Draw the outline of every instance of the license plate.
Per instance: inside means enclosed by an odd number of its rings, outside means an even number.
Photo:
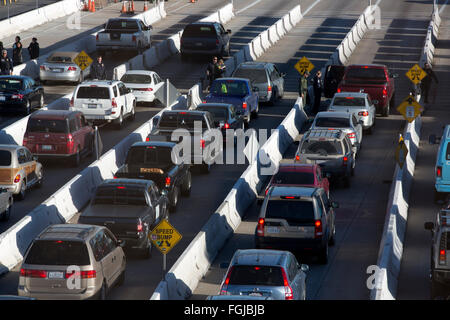
[[[301,232],[305,232],[305,227],[297,227],[297,230]]]
[[[249,296],[255,296],[260,297],[263,295],[261,293],[257,292],[253,292],[249,293]]]
[[[6,99],[6,97],[4,96],[0,96],[0,101],[5,101]]]
[[[54,72],[61,72],[64,70],[57,68],[51,70]]]
[[[64,273],[62,272],[48,272],[48,278],[51,279],[63,279],[64,277]]]
[[[52,150],[52,146],[50,145],[42,145],[42,150]]]
[[[119,46],[113,46],[112,49],[115,50],[119,49]]]
[[[93,109],[97,108],[97,104],[88,104],[88,108],[93,108]]]
[[[156,173],[163,174],[163,173],[162,169],[156,168],[140,168],[140,172],[143,173]]]
[[[267,227],[267,233],[279,233],[280,231],[278,227]]]
[[[196,43],[196,46],[202,46],[204,44],[202,43]]]

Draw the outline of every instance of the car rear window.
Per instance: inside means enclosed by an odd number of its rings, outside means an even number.
[[[171,153],[172,149],[164,147],[132,147],[128,153],[126,162],[130,164],[137,165],[141,164],[143,165],[172,164]]]
[[[228,120],[228,109],[224,108],[218,108],[212,107],[214,108],[202,107],[197,107],[197,110],[203,111],[207,111],[211,113],[212,114],[215,121],[224,121]]]
[[[275,266],[264,266],[242,265],[235,265],[232,269],[230,274],[229,281],[229,285],[244,285],[253,286],[257,285],[262,286],[283,286],[283,282],[284,283],[282,274],[281,267]]]
[[[302,145],[301,150],[301,154],[317,154],[325,156],[330,155],[341,155],[343,150],[342,151],[342,146],[340,142],[336,141],[305,141]]]
[[[132,31],[139,31],[138,27],[137,20],[113,20],[109,22],[107,26],[107,29],[117,30]]]
[[[25,260],[25,264],[38,265],[76,265],[81,266],[90,264],[90,260],[87,248],[85,243],[80,241],[66,241],[44,240],[36,240],[33,244]]]
[[[103,187],[98,187],[92,204],[95,205],[99,204],[118,205],[141,205],[143,206],[147,205],[144,189],[140,188],[131,187],[125,186],[101,186]]]
[[[26,131],[28,132],[43,133],[69,133],[69,129],[67,124],[67,120],[51,120],[34,118],[30,118],[28,122],[28,123]]]
[[[150,75],[138,74],[126,74],[119,80],[125,83],[142,84],[151,84],[152,82],[152,78]]]
[[[210,92],[216,95],[231,95],[240,96],[242,97],[248,95],[248,89],[246,83],[242,81],[226,80],[224,81],[215,81],[212,85],[211,90]]]
[[[354,79],[373,80],[381,80],[385,81],[386,77],[384,69],[378,68],[366,68],[362,67],[360,68],[348,68],[347,71],[346,75],[346,79]]]
[[[71,63],[72,61],[71,57],[63,56],[50,56],[47,61],[49,62],[66,63]]]
[[[249,79],[252,83],[263,83],[267,84],[268,81],[265,69],[257,69],[243,68],[239,68],[234,72],[233,77],[241,78],[245,78]]]
[[[89,87],[83,86],[78,88],[77,97],[79,99],[110,99],[110,91],[108,87],[103,87],[91,86]]]
[[[0,79],[0,91],[5,90],[9,90],[14,91],[21,90],[23,87],[23,82],[22,80],[14,79],[2,78],[4,79]]]
[[[350,124],[349,119],[345,118],[322,117],[321,117],[320,117],[316,119],[315,126],[317,127],[334,128],[332,127],[343,128],[350,127]]]
[[[450,143],[447,143],[446,154],[446,160],[450,160]]]
[[[275,174],[273,178],[272,183],[277,184],[302,184],[313,185],[314,183],[314,174],[311,172],[300,172],[291,171],[287,172],[279,172]]]
[[[11,152],[8,150],[0,150],[0,166],[9,166],[11,165],[11,161],[12,157]]]
[[[184,30],[182,36],[183,37],[191,37],[208,38],[212,38],[212,37],[216,38],[217,35],[214,26],[210,25],[211,26],[205,25],[188,25]]]
[[[364,98],[344,97],[336,97],[333,102],[332,105],[335,106],[365,106],[365,100]]]
[[[265,217],[275,219],[285,219],[290,225],[313,224],[315,220],[313,201],[309,199],[302,199],[300,200],[269,200],[267,204],[266,213]]]
[[[168,113],[166,112],[162,114],[158,127],[163,128],[177,128],[194,129],[195,121],[197,121],[201,123],[203,129],[207,128],[206,124],[204,120],[204,116],[200,114],[176,113]]]

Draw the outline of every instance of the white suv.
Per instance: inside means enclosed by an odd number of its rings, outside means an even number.
[[[129,117],[133,120],[135,116],[136,99],[131,90],[127,88],[122,81],[87,81],[78,85],[75,90],[70,103],[70,109],[82,112],[87,120],[91,122],[113,122],[119,130],[122,127],[124,118]]]

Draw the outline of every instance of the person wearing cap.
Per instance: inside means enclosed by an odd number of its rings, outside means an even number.
[[[321,77],[321,72],[319,69],[313,79],[314,99],[313,109],[312,110],[313,114],[315,114],[319,112],[320,108],[321,97],[323,89],[323,83]]]
[[[304,107],[306,104],[306,99],[308,91],[308,81],[307,79],[309,75],[309,71],[305,71],[301,77],[300,76],[298,88],[299,96],[302,98],[303,104]]]
[[[13,45],[13,58],[12,58],[14,66],[19,65],[23,63],[22,50],[23,47],[21,42],[20,41],[20,37],[16,35],[15,42]]]
[[[2,54],[0,58],[0,74],[3,75],[12,75],[13,71],[13,64],[12,60],[8,57],[7,50],[3,49],[5,50],[2,50]]]
[[[39,47],[39,43],[37,42],[37,38],[33,37],[32,40],[32,41],[28,47],[28,50],[30,57],[31,60],[35,59],[39,57],[39,52],[40,48]]]
[[[424,102],[428,104],[428,97],[431,85],[431,84],[433,80],[438,84],[439,82],[435,74],[428,63],[425,63],[423,71],[424,70],[425,71],[427,75],[422,79],[421,84],[421,89],[423,93],[424,97]]]
[[[102,61],[102,56],[98,56],[96,62],[92,63],[91,68],[91,75],[93,79],[104,80],[106,80],[106,68],[103,62]]]

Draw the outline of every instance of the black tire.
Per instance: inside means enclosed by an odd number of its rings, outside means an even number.
[[[30,115],[32,111],[32,108],[29,100],[27,100],[25,106],[25,113],[26,115]]]
[[[116,285],[118,286],[122,286],[125,281],[125,268],[118,278],[117,281]]]
[[[270,106],[274,106],[276,102],[277,98],[277,91],[275,87],[272,92],[272,95],[270,101],[269,99],[269,104]]]
[[[178,200],[179,200],[179,195],[180,191],[178,186],[174,187],[170,201],[169,207],[169,211],[172,213],[176,212]]]
[[[77,151],[76,153],[73,157],[72,162],[72,166],[74,167],[78,167],[80,165],[81,159],[80,146],[77,147]]]
[[[191,173],[189,170],[187,176],[185,179],[181,188],[181,192],[183,196],[189,196],[191,192],[192,178]]]
[[[204,163],[201,165],[201,169],[202,173],[207,174],[209,174],[211,170],[211,165],[209,164]]]
[[[12,209],[12,204],[10,204],[8,208],[2,213],[1,218],[2,221],[8,221],[10,217]]]
[[[329,245],[333,246],[335,243],[335,241],[336,227],[334,224],[333,228],[332,235],[330,239],[329,240]]]
[[[41,108],[44,107],[44,94],[42,94],[40,95],[39,106],[37,107]]]
[[[41,177],[37,183],[37,188],[42,188],[44,180],[43,169],[41,169]]]
[[[149,259],[151,257],[152,245],[150,240],[148,240],[148,246],[140,250],[140,257],[143,259]]]
[[[130,120],[133,121],[135,120],[135,115],[136,117],[135,111],[136,105],[136,101],[133,101],[133,105],[130,115]]]
[[[20,200],[20,201],[25,199],[26,193],[26,182],[27,181],[23,180],[21,185],[21,189],[19,193],[18,195],[17,193],[17,199]]]
[[[106,300],[107,293],[108,289],[107,288],[106,281],[104,278],[101,289],[99,290],[98,297],[99,300]]]
[[[143,49],[142,44],[140,41],[138,44],[137,53],[137,55],[141,55],[144,51],[144,47]]]
[[[434,202],[436,203],[443,199],[443,193],[439,192],[435,190],[434,193]]]
[[[384,117],[388,117],[390,113],[390,102],[388,102],[387,106],[382,111],[382,116]]]
[[[367,134],[372,135],[373,131],[373,125],[371,126],[367,129],[366,130]]]
[[[123,126],[123,114],[122,109],[119,116],[119,118],[117,118],[114,122],[116,131],[117,130],[121,130]]]
[[[328,242],[326,242],[325,246],[320,250],[319,255],[319,262],[322,264],[327,264],[328,262]]]
[[[251,113],[254,118],[258,118],[259,108],[259,101],[258,103],[255,111],[251,112]]]
[[[91,157],[95,155],[95,137],[93,136],[90,141],[89,149],[88,153],[88,157],[89,156]]]

